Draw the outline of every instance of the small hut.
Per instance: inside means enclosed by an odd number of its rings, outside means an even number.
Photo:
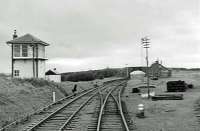
[[[45,74],[46,78],[45,76],[46,80],[57,82],[61,82],[61,75],[56,69],[55,67],[52,71],[51,69],[46,72]]]

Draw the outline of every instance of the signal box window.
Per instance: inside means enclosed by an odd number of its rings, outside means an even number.
[[[28,55],[28,46],[26,45],[22,45],[22,57],[27,57]]]
[[[14,45],[14,56],[16,57],[20,57],[20,45]]]
[[[14,76],[19,76],[19,70],[14,70]]]

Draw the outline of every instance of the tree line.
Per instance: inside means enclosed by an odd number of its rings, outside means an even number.
[[[110,77],[122,77],[126,76],[126,69],[122,68],[104,68],[106,69],[96,70],[83,71],[79,72],[63,73],[61,75],[61,80],[64,81],[71,81],[75,82],[82,81],[90,81],[96,79],[102,79]]]

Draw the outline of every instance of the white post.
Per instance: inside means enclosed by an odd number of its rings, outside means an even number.
[[[55,93],[54,91],[53,94],[53,103],[56,102]]]
[[[143,104],[139,104],[138,107],[138,112],[137,116],[140,118],[144,118],[145,117],[144,112],[144,105]]]

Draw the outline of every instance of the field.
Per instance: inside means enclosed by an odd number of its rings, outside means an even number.
[[[141,80],[129,80],[128,84],[125,90],[123,95],[123,99],[126,103],[127,108],[132,119],[132,120],[136,126],[136,131],[199,131],[200,129],[200,123],[198,123],[198,119],[197,115],[199,115],[200,117],[200,111],[196,108],[199,106],[200,108],[200,100],[199,102],[200,96],[200,72],[190,71],[173,71],[172,73],[172,77],[170,78],[163,78],[156,81],[151,80],[150,82],[152,86],[153,85],[157,87],[150,90],[153,91],[157,94],[166,93],[166,82],[170,80],[183,80],[188,83],[194,85],[194,89],[189,89],[185,92],[183,93],[184,95],[184,99],[182,100],[164,100],[152,101],[151,99],[143,98],[142,99],[140,95],[133,93],[131,93],[132,88],[135,87],[139,86],[141,82]],[[141,103],[144,104],[145,108],[145,118],[137,118],[136,115],[138,111],[137,110],[137,105]],[[143,89],[142,92],[147,92],[147,90]]]

